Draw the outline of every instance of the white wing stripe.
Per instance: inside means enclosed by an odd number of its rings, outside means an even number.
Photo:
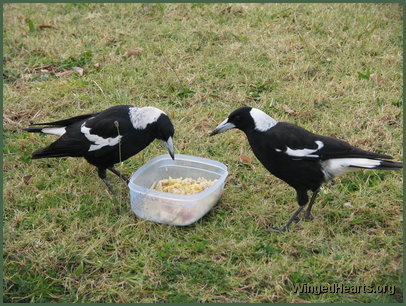
[[[313,153],[319,150],[324,147],[324,143],[321,141],[315,141],[318,147],[315,149],[292,149],[288,147],[287,148],[285,153],[289,155],[289,156],[300,157],[320,157],[317,155],[311,153]]]
[[[84,122],[81,126],[81,131],[88,140],[94,143],[93,145],[90,145],[89,152],[92,151],[98,150],[105,146],[113,146],[119,143],[122,137],[123,136],[119,135],[115,137],[104,138],[100,136],[93,134],[90,133],[90,128],[86,127]]]

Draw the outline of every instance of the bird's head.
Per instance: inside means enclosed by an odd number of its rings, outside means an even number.
[[[229,116],[229,117],[219,124],[216,128],[210,135],[211,136],[218,134],[230,129],[235,128],[239,129],[245,132],[249,132],[250,130],[265,131],[274,126],[278,122],[272,118],[262,111],[258,109],[250,107],[242,107],[233,111]]]
[[[160,140],[162,144],[168,151],[168,152],[172,159],[174,159],[174,148],[173,141],[174,129],[173,125],[168,116],[164,113],[162,113],[156,122],[155,128],[156,138]]]
[[[173,142],[174,128],[169,118],[166,113],[161,110],[157,108],[148,106],[149,107],[132,107],[130,110],[130,119],[132,123],[134,128],[138,130],[143,130],[147,132],[153,139],[157,139],[161,141],[162,145],[167,149],[172,159],[174,159],[174,149]]]

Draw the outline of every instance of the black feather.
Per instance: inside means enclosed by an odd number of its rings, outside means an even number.
[[[70,118],[57,121],[44,123],[36,123],[32,125],[45,125],[49,126],[62,127],[70,125],[76,122],[82,121],[85,119],[87,119],[95,116],[100,113],[89,113],[91,114],[86,114],[73,117]]]
[[[403,168],[403,163],[399,162],[389,161],[382,161],[382,163],[378,166],[373,169],[382,170],[399,170]]]
[[[29,132],[38,133],[42,133],[42,129],[45,127],[28,127],[30,128],[25,128],[22,130]]]

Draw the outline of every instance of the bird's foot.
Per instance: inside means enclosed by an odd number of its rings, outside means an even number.
[[[313,220],[313,216],[310,214],[304,214],[304,216],[302,217],[295,217],[293,220],[293,222],[297,223],[302,220],[306,220],[308,221]]]
[[[123,175],[120,177],[128,186],[129,180],[130,182],[129,178]]]
[[[117,196],[117,195],[110,183],[107,179],[102,179],[104,183],[105,183],[108,188],[108,189],[113,196]]]
[[[117,197],[117,194],[112,187],[111,190],[109,187],[109,191],[113,196]]]
[[[129,183],[129,178],[126,176],[122,174],[116,169],[113,167],[108,168],[110,171],[116,175],[121,179],[127,184]]]
[[[306,220],[313,220],[313,217],[311,213],[307,213],[307,211],[304,215],[303,219]]]
[[[279,232],[284,232],[289,228],[285,226],[284,226],[280,228],[276,227],[271,227],[271,229]]]

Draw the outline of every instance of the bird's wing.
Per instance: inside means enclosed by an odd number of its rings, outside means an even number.
[[[394,157],[387,155],[368,151],[357,148],[344,141],[336,139],[331,137],[323,136],[319,137],[324,144],[324,147],[318,152],[322,160],[333,158],[365,158],[391,159]]]
[[[96,157],[100,157],[110,153],[118,149],[118,144],[120,144],[122,137],[129,133],[133,128],[128,118],[118,113],[111,113],[108,117],[99,115],[86,121],[81,127],[81,131],[83,134],[91,143],[89,150],[89,152],[93,150]]]
[[[88,128],[90,128],[90,133],[93,134],[98,135],[104,138],[113,137],[124,134],[132,129],[132,127],[128,112],[129,106],[125,105],[119,105],[110,108],[104,111],[99,113],[95,116],[86,120],[85,125]]]
[[[330,137],[318,135],[310,132],[303,128],[292,124],[280,122],[278,125],[268,131],[268,137],[273,140],[269,142],[275,151],[285,154],[293,159],[315,159],[324,160],[334,158],[378,158],[391,159],[391,156],[367,151],[357,148],[344,141]]]
[[[111,117],[101,118],[95,117],[90,119],[85,122],[85,127],[90,129],[90,133],[104,138],[115,137],[126,134],[133,129],[132,125],[128,119],[118,116],[109,116]]]

